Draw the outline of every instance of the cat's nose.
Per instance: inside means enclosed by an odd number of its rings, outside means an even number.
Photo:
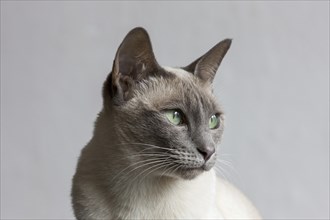
[[[215,152],[215,148],[213,147],[204,147],[202,148],[197,148],[198,152],[202,155],[205,161],[206,162]]]

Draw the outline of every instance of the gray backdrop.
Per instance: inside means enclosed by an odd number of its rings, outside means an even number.
[[[126,33],[135,26],[144,26],[149,32],[159,64],[170,66],[181,66],[189,63],[224,38],[233,38],[233,44],[222,65],[215,80],[215,91],[227,113],[226,129],[221,147],[222,158],[231,161],[232,167],[223,166],[226,170],[226,176],[251,198],[266,219],[277,219],[304,218],[308,219],[329,218],[329,65],[329,1],[281,2],[151,2],[111,2],[73,1],[69,2],[39,1],[1,1],[1,219],[17,218],[73,219],[70,203],[70,184],[80,150],[91,137],[95,118],[102,105],[101,86],[111,67],[115,52]]]

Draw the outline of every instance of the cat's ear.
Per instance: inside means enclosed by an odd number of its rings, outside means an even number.
[[[205,54],[199,58],[189,65],[183,68],[187,71],[192,73],[201,79],[204,83],[211,84],[214,78],[219,66],[225,55],[230,47],[232,40],[230,39],[226,39],[220,42],[212,48]]]
[[[132,94],[132,89],[134,88],[135,82],[145,78],[150,74],[156,71],[159,67],[159,66],[155,58],[149,36],[145,29],[139,27],[135,28],[128,33],[119,47],[117,51],[116,56],[113,63],[113,68],[108,80],[110,85],[110,89],[111,97],[116,105],[119,105],[130,98]]]

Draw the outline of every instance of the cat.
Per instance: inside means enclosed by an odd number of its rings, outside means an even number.
[[[229,183],[217,177],[213,168],[217,155],[217,146],[220,142],[224,127],[224,113],[213,95],[212,83],[220,63],[231,45],[231,39],[223,40],[202,56],[184,68],[161,67],[155,58],[148,33],[142,27],[136,27],[128,33],[119,47],[115,56],[112,69],[103,86],[103,107],[97,118],[92,139],[82,151],[72,183],[72,203],[76,219],[174,219],[231,219],[235,218],[246,219],[260,219],[258,212],[245,196]]]

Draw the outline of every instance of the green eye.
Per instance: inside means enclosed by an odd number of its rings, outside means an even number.
[[[220,119],[219,119],[218,115],[212,115],[209,120],[209,127],[210,129],[214,129],[218,128],[220,123]]]
[[[166,116],[171,123],[175,125],[179,125],[182,124],[183,118],[181,113],[177,110],[167,110],[165,113]]]

